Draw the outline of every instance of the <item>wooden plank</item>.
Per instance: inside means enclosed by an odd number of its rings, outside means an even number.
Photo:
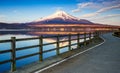
[[[16,51],[24,50],[32,48],[39,47],[39,45],[34,45],[25,47],[16,48]]]
[[[35,53],[23,56],[15,58],[17,59],[15,60],[18,60],[30,57],[37,55],[39,55],[40,52],[36,52],[38,53]]]
[[[43,53],[44,53],[56,50],[56,48],[52,48],[54,49],[51,49],[43,51]]]
[[[13,61],[10,59],[8,60],[7,60],[0,62],[0,65],[3,64]]]
[[[4,43],[11,42],[11,40],[0,40],[0,43]]]
[[[0,54],[7,53],[13,51],[10,49],[8,50],[6,50],[0,51]]]
[[[59,41],[60,43],[64,42],[68,42],[70,40],[62,40],[64,41]]]
[[[57,42],[53,42],[51,43],[41,44],[44,46],[54,44],[58,43]]]

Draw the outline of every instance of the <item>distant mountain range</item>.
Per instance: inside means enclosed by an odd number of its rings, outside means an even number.
[[[23,29],[29,27],[25,24],[21,23],[0,23],[0,29]]]
[[[95,24],[93,22],[83,19],[78,19],[78,18],[71,15],[61,10],[57,11],[53,14],[49,16],[42,18],[40,18],[32,22],[26,23],[0,23],[0,29],[21,29],[32,28],[28,25],[34,25],[38,24],[36,25],[45,24]]]

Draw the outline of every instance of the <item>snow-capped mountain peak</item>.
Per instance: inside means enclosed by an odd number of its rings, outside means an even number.
[[[42,18],[39,19],[34,21],[35,23],[46,24],[80,24],[80,23],[84,24],[85,23],[86,24],[93,23],[89,21],[84,19],[80,19],[69,14],[61,10],[59,10],[57,11],[53,14],[49,16]]]
[[[40,21],[49,20],[53,19],[58,18],[65,20],[67,19],[68,20],[79,20],[79,19],[73,16],[72,16],[61,10],[56,11],[54,14],[53,14],[49,16],[42,18],[41,18],[35,21],[38,21],[36,22]]]
[[[63,19],[74,19],[78,20],[79,19],[75,17],[70,15],[67,13],[61,10],[57,10],[59,11],[55,11],[57,12],[52,15],[54,19],[54,17],[59,17]]]

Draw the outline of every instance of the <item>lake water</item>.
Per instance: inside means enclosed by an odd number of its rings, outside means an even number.
[[[29,57],[24,59],[18,60],[16,62],[17,68],[18,68],[31,63],[39,60],[39,56],[37,55],[35,56]],[[17,51],[16,53],[16,57],[18,57],[30,54],[35,53],[39,51],[39,47],[35,47],[37,48],[32,48],[24,50]],[[35,45],[39,44],[39,40],[32,40],[28,41],[16,42],[16,48],[27,46]],[[0,40],[4,40],[12,38],[10,37],[23,38],[35,37],[37,36],[23,35],[0,35]],[[2,72],[10,70],[11,65],[9,64],[11,63],[6,63],[1,65],[0,66],[0,73],[2,73]],[[11,49],[10,46],[11,48],[11,43],[9,42],[7,43],[0,43],[0,51],[4,50]],[[3,54],[0,54],[0,62],[6,60],[11,59],[11,53],[7,53]],[[49,52],[43,54],[43,59],[45,59],[52,56],[56,55],[56,50]],[[56,44],[51,45],[43,46],[43,50],[46,50],[56,48]],[[47,38],[49,39],[45,39],[44,38],[43,43],[48,43],[57,41],[54,39]],[[62,49],[60,49],[60,53],[62,53],[68,51],[68,47]],[[60,46],[64,46],[68,44],[68,42],[63,42],[65,43],[60,43]],[[75,41],[72,41],[72,45],[74,43],[77,43],[76,39]],[[63,38],[60,40],[65,40],[69,38]],[[77,45],[73,46],[71,47],[74,48],[77,46]],[[83,40],[83,39],[79,41],[81,42],[85,40]],[[72,37],[75,38],[77,37]]]

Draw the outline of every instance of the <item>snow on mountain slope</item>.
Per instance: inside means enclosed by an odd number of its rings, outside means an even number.
[[[58,23],[62,24],[63,23],[64,24],[65,23],[69,24],[67,23],[93,23],[89,21],[84,19],[78,19],[78,18],[68,14],[65,12],[61,10],[60,10],[58,11],[57,11],[53,14],[49,16],[42,18],[39,19],[34,21],[35,22],[46,24]]]
[[[73,19],[76,20],[80,20],[77,18],[72,16],[61,10],[57,11],[55,11],[57,12],[53,14],[44,18],[39,18],[41,19],[36,20],[36,22],[45,20],[49,20],[57,18],[60,18],[64,20],[69,19],[69,20]]]

